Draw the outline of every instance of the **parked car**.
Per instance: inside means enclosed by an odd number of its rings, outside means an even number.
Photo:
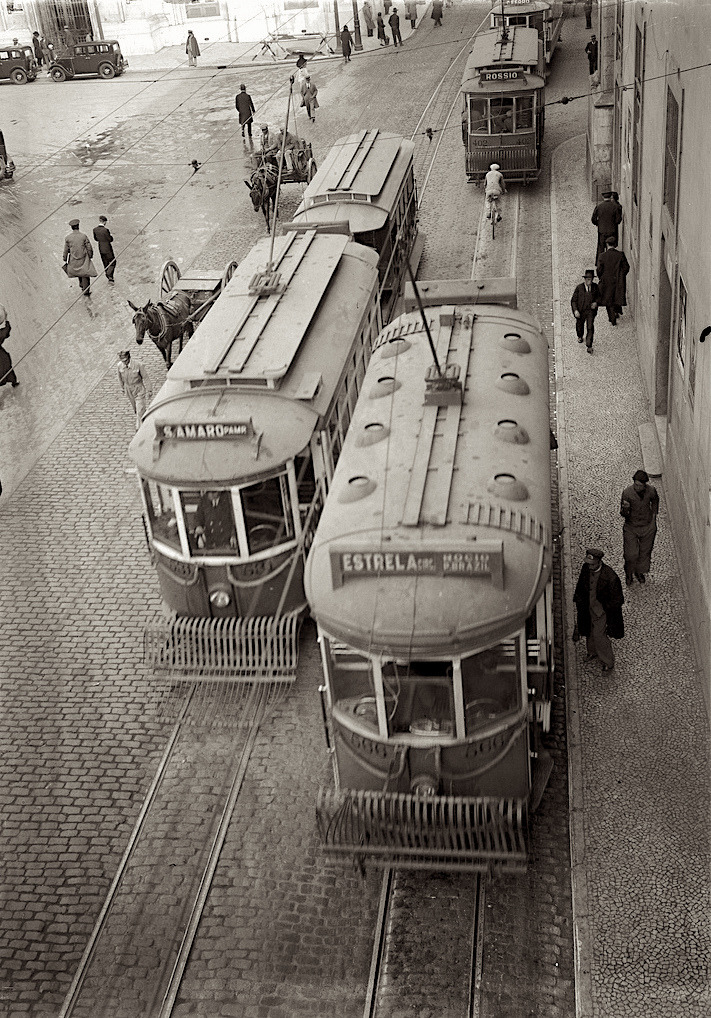
[[[119,42],[115,40],[100,40],[77,43],[65,48],[63,53],[55,55],[49,69],[50,76],[55,81],[61,82],[79,75],[97,75],[106,79],[122,74],[128,64],[121,52]]]
[[[37,76],[37,67],[32,48],[18,45],[0,48],[0,80],[9,79],[15,84],[20,84],[35,80]]]

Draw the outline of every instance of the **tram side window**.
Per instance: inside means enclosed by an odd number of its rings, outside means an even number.
[[[241,494],[245,525],[250,555],[282,544],[292,539],[294,535],[293,519],[289,494],[287,473],[276,475],[241,489]]]
[[[453,698],[452,665],[447,662],[423,662],[413,661],[403,665],[392,662],[384,663],[382,670],[389,735],[404,734],[453,736],[455,729]]]
[[[149,518],[151,530],[153,537],[180,551],[181,546],[171,489],[163,485],[150,481],[142,481]]]
[[[370,660],[345,646],[328,641],[332,698],[334,708],[356,719],[361,724],[371,727],[374,731],[378,731],[378,723],[373,674]]]
[[[480,133],[484,134],[488,133],[488,100],[485,98],[478,98],[470,97],[469,112],[469,127],[470,133]]]
[[[514,99],[510,97],[502,97],[491,100],[491,134],[511,133],[513,130],[513,109]]]
[[[316,493],[316,480],[311,449],[307,448],[303,454],[296,456],[294,461],[299,507],[302,513],[309,510]]]
[[[521,682],[517,640],[506,641],[478,654],[462,659],[461,663],[464,705],[467,731],[469,733],[518,708],[520,704]]]
[[[230,490],[203,490],[194,492],[182,492],[180,496],[184,515],[190,551],[192,555],[236,555],[238,551],[238,542],[235,525],[231,494]]]
[[[516,131],[529,130],[533,127],[533,96],[521,96],[516,99]]]

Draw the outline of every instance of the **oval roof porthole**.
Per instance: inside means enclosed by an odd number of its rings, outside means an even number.
[[[369,398],[374,399],[380,398],[391,394],[401,387],[401,383],[397,381],[394,377],[385,375],[378,378],[377,382],[369,394]]]
[[[411,344],[408,340],[401,337],[396,337],[389,340],[381,347],[380,353],[382,359],[396,356],[411,348]]]
[[[498,421],[494,433],[496,437],[502,441],[513,444],[528,444],[530,439],[526,429],[519,425],[515,420],[509,419],[503,419]]]
[[[503,372],[496,384],[499,389],[512,394],[525,395],[530,393],[529,385],[517,374],[513,372]]]
[[[348,479],[345,485],[338,494],[338,500],[342,503],[348,503],[357,501],[369,495],[375,490],[376,484],[372,479],[364,475],[354,475]]]
[[[499,341],[499,345],[508,350],[520,354],[527,354],[531,352],[531,346],[527,340],[517,333],[510,332],[505,334]]]
[[[525,501],[529,496],[529,492],[525,484],[517,479],[513,474],[502,472],[494,475],[494,476],[487,486],[487,490],[492,494],[500,498],[516,501]]]
[[[373,421],[366,424],[357,436],[355,445],[358,447],[365,447],[373,445],[387,437],[390,433],[390,429],[385,425],[378,421]]]

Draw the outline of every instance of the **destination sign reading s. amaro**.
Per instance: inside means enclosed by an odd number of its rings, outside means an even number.
[[[332,549],[330,554],[333,589],[340,587],[347,581],[371,576],[390,577],[448,577],[471,578],[491,575],[493,586],[503,587],[503,546],[501,541],[482,541],[464,549],[453,549],[437,548],[416,550],[378,551],[359,549]]]
[[[524,80],[524,73],[522,69],[505,70],[500,70],[481,71],[481,81],[487,82],[496,81]]]
[[[225,440],[250,436],[254,430],[250,421],[237,421],[233,422],[188,422],[180,424],[166,424],[156,423],[157,437],[160,440],[186,441]]]

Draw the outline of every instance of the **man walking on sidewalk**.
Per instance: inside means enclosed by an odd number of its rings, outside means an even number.
[[[598,234],[597,248],[595,258],[596,262],[605,250],[606,241],[608,237],[614,237],[616,243],[620,242],[618,228],[622,220],[622,207],[614,200],[612,191],[605,191],[602,196],[603,200],[596,205],[591,216],[591,221],[597,228]]]
[[[592,14],[593,0],[584,0],[584,10],[586,21],[586,29],[591,29],[592,25]]]
[[[388,20],[389,25],[390,25],[393,37],[393,42],[395,46],[402,45],[402,39],[400,29],[400,20],[397,12],[394,8]]]
[[[604,551],[596,548],[588,548],[573,597],[577,612],[577,620],[573,634],[574,643],[585,635],[587,646],[587,661],[599,658],[604,673],[614,669],[614,654],[609,637],[619,639],[624,637],[624,623],[622,613],[624,597],[620,580],[612,568],[603,564]]]
[[[591,76],[596,73],[598,66],[598,43],[594,33],[585,48],[585,52],[588,58],[589,64],[589,73]]]
[[[245,126],[249,138],[252,139],[252,130],[253,116],[255,109],[251,96],[247,93],[245,84],[241,84],[239,93],[235,96],[235,106],[238,112],[239,120],[241,127],[242,138],[245,138]]]
[[[130,351],[124,350],[119,352],[118,378],[122,391],[126,394],[136,416],[136,431],[139,428],[147,406],[149,381],[145,369],[139,359],[132,360]]]
[[[646,582],[646,575],[651,569],[651,555],[657,531],[657,517],[659,506],[659,497],[655,488],[649,483],[649,475],[642,468],[633,474],[633,484],[622,491],[620,513],[625,521],[623,527],[623,552],[627,586],[632,585],[635,576],[641,584]]]
[[[606,250],[599,258],[597,267],[600,295],[600,302],[606,307],[610,323],[615,327],[618,317],[622,315],[622,309],[626,304],[626,278],[630,268],[628,261],[624,253],[617,250],[615,237],[609,236],[606,242]]]
[[[583,277],[584,282],[577,285],[571,299],[571,306],[575,320],[576,335],[579,343],[583,343],[584,333],[586,332],[585,339],[587,351],[591,355],[594,335],[594,324],[600,299],[599,288],[593,281],[594,273],[592,269],[587,269]]]
[[[113,238],[107,226],[107,217],[103,216],[99,216],[99,225],[93,229],[93,236],[98,245],[107,280],[113,284],[116,261],[112,245]]]

